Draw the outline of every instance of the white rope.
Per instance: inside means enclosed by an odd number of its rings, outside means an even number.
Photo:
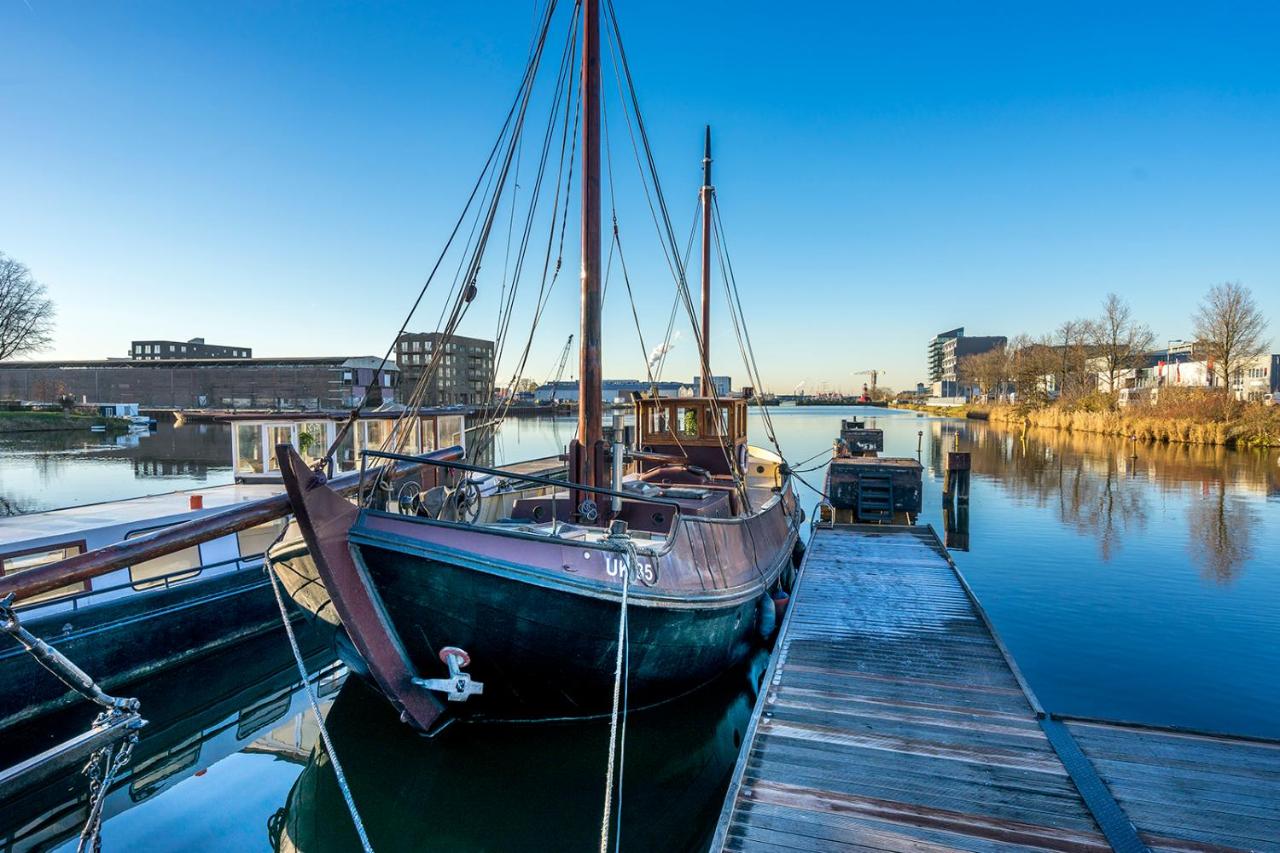
[[[374,852],[357,809],[344,773],[331,740],[317,699],[312,689],[306,667],[293,631],[290,617],[280,590],[280,583],[274,570],[269,552],[284,536],[284,529],[264,554],[264,567],[272,585],[292,652],[320,734],[332,764],[337,782],[344,799],[363,849],[367,853]]]
[[[634,548],[626,534],[610,534],[610,539],[623,541],[622,551],[625,557],[622,582],[622,592],[619,623],[611,720],[603,816],[601,828],[600,853],[608,853],[612,805],[614,793],[615,759],[618,758],[618,788],[620,792],[622,783],[621,758],[617,753],[620,718],[623,740],[625,744],[625,707],[622,703],[622,689],[625,678],[625,670],[627,638],[627,612],[629,596],[629,584],[634,562]],[[619,834],[620,838],[621,800],[619,796]]]

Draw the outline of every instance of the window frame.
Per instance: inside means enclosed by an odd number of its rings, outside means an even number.
[[[8,552],[0,553],[0,577],[23,574],[23,571],[6,571],[5,564],[9,559],[60,549],[64,551],[72,547],[78,547],[79,551],[71,556],[78,556],[88,552],[87,540],[81,539],[55,543]],[[41,605],[61,601],[92,592],[93,588],[92,578],[87,578],[73,583],[84,584],[82,589],[68,591],[58,595],[51,595],[56,589],[38,595],[50,596],[32,601],[28,598],[15,600],[15,606],[22,607]],[[65,555],[62,559],[70,559]]]

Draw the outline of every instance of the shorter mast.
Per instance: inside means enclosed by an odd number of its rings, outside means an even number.
[[[710,352],[711,252],[712,202],[713,192],[711,177],[711,131],[708,124],[705,131],[704,154],[703,162],[704,172],[704,183],[700,190],[702,227],[701,354],[701,376],[700,381],[701,395],[705,397],[713,396],[710,362]]]

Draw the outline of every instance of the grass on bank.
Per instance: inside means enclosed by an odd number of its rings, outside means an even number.
[[[116,418],[105,418],[100,416],[72,414],[59,412],[11,411],[0,411],[0,433],[32,432],[70,430],[88,430],[95,425],[105,425],[111,430],[123,430],[128,428],[127,421]]]
[[[1110,395],[1096,393],[1069,400],[1043,404],[1027,403],[935,409],[920,407],[927,411],[988,420],[1004,424],[1129,437],[1144,441],[1167,442],[1245,447],[1280,447],[1280,406],[1238,401],[1219,391],[1208,389],[1165,388],[1156,403],[1134,405],[1121,410]]]

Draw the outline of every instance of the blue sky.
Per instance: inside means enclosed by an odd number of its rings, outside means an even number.
[[[831,4],[619,2],[619,14],[677,231],[686,233],[698,190],[702,125],[715,128],[718,197],[766,384],[784,392],[802,379],[852,388],[856,369],[879,368],[894,388],[923,379],[925,343],[934,332],[962,324],[973,334],[1041,333],[1067,318],[1094,313],[1108,291],[1120,292],[1161,338],[1188,337],[1194,304],[1211,284],[1236,279],[1253,288],[1280,339],[1280,11],[1274,4]],[[130,338],[201,337],[275,356],[382,352],[435,258],[495,135],[523,65],[533,21],[532,3],[72,3],[8,0],[0,5],[0,188],[0,249],[30,265],[59,305],[55,358],[124,356]],[[620,222],[649,342],[661,334],[672,293],[642,200],[620,200]],[[577,321],[575,246],[536,340],[529,376],[546,378]],[[643,376],[643,361],[622,289],[611,287],[606,312],[606,375]],[[499,283],[485,280],[463,333],[492,336]],[[712,337],[716,371],[744,375],[730,329],[722,323]],[[688,331],[673,352],[668,374],[693,375]],[[444,292],[439,288],[412,327],[434,329]],[[634,169],[628,149],[614,147],[616,169]]]

